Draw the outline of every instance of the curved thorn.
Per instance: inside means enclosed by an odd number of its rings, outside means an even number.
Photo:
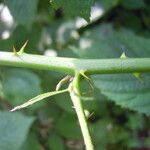
[[[84,70],[81,70],[80,73],[86,80],[88,83],[91,89],[94,90],[94,87],[91,79],[86,75]]]

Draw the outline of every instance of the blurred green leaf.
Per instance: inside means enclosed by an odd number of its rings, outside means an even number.
[[[5,3],[8,7],[12,15],[17,23],[25,25],[29,25],[35,21],[36,19],[37,8],[38,0],[18,0],[20,1],[16,0],[5,0]]]
[[[55,98],[55,102],[58,106],[64,110],[69,113],[74,113],[74,109],[71,107],[73,106],[72,101],[71,101],[69,96],[67,92],[66,95],[64,92],[63,96],[61,95],[56,95]]]
[[[101,2],[102,6],[105,10],[106,11],[110,9],[118,4],[119,4],[119,0],[98,0]]]
[[[0,79],[0,97],[4,97],[3,89],[2,84]]]
[[[36,135],[32,133],[30,133],[27,138],[23,145],[21,146],[20,150],[42,150],[42,147],[39,142]]]
[[[38,49],[39,43],[41,39],[42,29],[40,25],[36,23],[32,23],[34,24],[32,25],[30,30],[27,30],[25,26],[19,25],[15,28],[10,38],[11,39],[15,42],[14,43],[13,42],[11,46],[12,48],[13,44],[18,51],[25,42],[26,41],[28,40],[28,43],[25,49],[25,52],[33,53],[35,51],[37,53],[38,53]],[[36,25],[36,29],[35,27]]]
[[[55,9],[62,8],[63,8],[64,12],[69,16],[74,17],[79,16],[84,18],[85,20],[90,21],[90,18],[91,6],[94,5],[95,0],[70,0],[68,3],[68,0],[50,0],[50,1],[52,5]]]
[[[140,17],[136,15],[131,11],[123,11],[123,12],[118,14],[119,16],[118,20],[119,18],[119,20],[123,25],[124,26],[130,29],[132,29],[132,30],[137,32],[141,30],[142,28],[142,23],[140,18],[138,18]]]
[[[116,30],[112,27],[114,26],[110,24],[103,24],[100,26],[96,27],[91,30],[89,30],[83,34],[78,43],[78,48],[71,49],[80,57],[83,58],[119,58],[124,51],[128,57],[150,57],[150,50],[149,48],[150,44],[150,40],[136,35],[131,31],[123,28]]]
[[[3,88],[5,96],[6,99],[14,106],[24,102],[29,99],[41,93],[42,91],[40,84],[41,84],[41,81],[38,76],[30,71],[21,69],[8,69],[10,70],[5,70],[5,71],[2,75],[2,80]]]
[[[113,120],[109,118],[100,118],[102,119],[96,122],[96,123],[91,126],[93,126],[92,131],[96,147],[103,146],[105,147],[107,144],[114,144],[118,142],[118,143],[122,141],[127,139],[129,136],[128,132],[124,129],[117,125],[113,123]]]
[[[144,119],[142,115],[138,114],[132,114],[134,115],[129,115],[128,118],[129,119],[127,125],[131,130],[142,130],[144,126]]]
[[[60,25],[57,31],[56,40],[58,49],[59,48],[60,48],[65,45],[72,40],[79,37],[79,33],[78,35],[77,30],[75,26],[75,22],[71,21],[67,22],[66,22]]]
[[[60,136],[54,133],[50,133],[49,137],[48,138],[48,147],[52,150],[65,150],[64,142],[63,141]]]
[[[53,103],[51,102],[48,103],[47,101],[47,105],[46,103],[45,107],[41,107],[41,108],[38,112],[38,117],[40,120],[42,122],[46,120],[51,119],[54,121],[60,118],[59,117],[59,116],[61,112],[59,108]],[[52,101],[54,102],[54,100]]]
[[[144,0],[123,0],[121,1],[123,6],[128,9],[137,9],[144,8],[146,6]]]
[[[13,44],[14,40],[11,38],[6,39],[0,40],[0,51],[12,51]]]
[[[104,24],[106,25],[101,25],[101,27],[94,28],[93,30],[86,32],[83,36],[79,41],[79,48],[73,48],[73,51],[81,57],[84,58],[119,58],[123,51],[130,57],[149,57],[150,55],[150,40],[137,36],[133,33],[125,29],[121,29],[117,31],[113,29],[112,25],[108,25]],[[150,114],[150,103],[149,99],[150,95],[150,75],[148,74],[142,74],[143,83],[141,83],[134,77],[130,74],[118,74],[116,75],[96,75],[92,76],[92,78],[94,82],[96,87],[100,89],[102,94],[106,95],[109,99],[114,101],[115,103],[120,105],[123,107],[129,108],[143,113]]]
[[[150,148],[150,137],[147,137],[144,143],[145,146],[149,148]]]
[[[27,117],[19,113],[18,113],[0,112],[0,134],[0,149],[3,150],[19,150],[21,146],[24,142],[27,136],[27,134],[31,125],[33,121],[33,118],[29,117]]]
[[[128,148],[130,149],[134,149],[137,148],[135,149],[140,148],[142,147],[142,144],[137,138],[133,137],[128,139],[127,139],[126,143],[125,143]]]
[[[79,124],[77,120],[77,117],[76,116],[72,114],[66,114],[68,113],[64,114],[63,114],[56,123],[56,129],[60,135],[61,135],[66,138],[75,139],[79,139],[81,138],[81,134]]]

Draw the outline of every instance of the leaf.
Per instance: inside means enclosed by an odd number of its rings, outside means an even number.
[[[150,137],[147,137],[145,141],[144,140],[144,145],[149,148],[150,148]]]
[[[60,25],[57,31],[56,41],[59,49],[60,49],[66,44],[70,41],[75,38],[76,40],[79,36],[79,35],[77,31],[75,26],[75,22],[73,21],[67,21],[69,22],[65,22]]]
[[[134,137],[130,138],[132,137],[129,138],[126,140],[125,145],[127,145],[128,149],[136,149],[134,148],[138,149],[139,147],[139,150],[142,146],[142,143],[140,142],[138,138]]]
[[[146,6],[144,0],[122,0],[121,2],[124,7],[128,9],[137,9],[144,8]]]
[[[72,114],[63,114],[56,123],[56,129],[60,135],[61,135],[66,138],[71,139],[69,138],[74,139],[79,139],[81,138],[81,134],[80,129],[76,116]]]
[[[105,146],[105,148],[108,143],[115,144],[118,142],[123,141],[129,138],[129,132],[127,132],[125,128],[121,128],[123,127],[116,125],[118,124],[115,124],[111,118],[105,117],[106,118],[101,118],[101,120],[98,120],[96,123],[92,124],[92,132],[94,139],[96,147],[101,146]]]
[[[144,129],[144,122],[145,124],[144,120],[145,121],[143,117],[143,115],[137,114],[132,114],[134,115],[129,115],[128,118],[127,127],[131,129],[132,131],[136,130],[140,130]]]
[[[63,141],[60,136],[54,133],[51,133],[48,138],[48,147],[52,150],[65,150],[65,147]]]
[[[130,57],[150,57],[150,40],[140,37],[129,31],[125,29],[122,29],[115,31],[111,25],[105,24],[99,27],[92,30],[85,33],[80,40],[78,46],[79,44],[78,48],[72,50],[79,56],[83,58],[119,58],[123,51]],[[150,75],[148,74],[142,74],[143,83],[139,82],[136,78],[131,75],[133,74],[119,74],[115,75],[98,75],[92,76],[92,78],[94,82],[96,87],[100,89],[101,93],[108,97],[108,99],[109,99],[122,106],[122,107],[129,108],[132,110],[136,110],[136,111],[150,115]]]
[[[0,79],[0,96],[1,98],[4,97],[3,89],[2,84]]]
[[[27,30],[27,28],[25,26],[19,25],[13,30],[13,34],[11,35],[11,39],[15,40],[14,41],[14,43],[12,43],[11,48],[13,44],[17,50],[19,50],[25,42],[26,41],[28,40],[28,43],[26,47],[25,48],[25,52],[28,53],[26,52],[33,53],[35,50],[37,54],[37,48],[38,50],[39,43],[41,40],[41,36],[42,30],[40,29],[42,29],[40,25],[36,23],[33,23],[32,28],[31,26],[30,30]],[[35,27],[36,25],[36,29]]]
[[[150,107],[149,101],[150,93],[150,87],[149,83],[150,79],[150,76],[146,74],[144,76],[143,74],[144,83],[141,83],[136,79],[130,75],[128,74],[125,74],[121,75],[107,75],[99,77],[97,76],[94,77],[94,81],[96,86],[102,90],[100,91],[110,99],[114,101],[118,104],[122,106],[122,107],[126,107],[131,109],[134,110],[150,115],[149,107]]]
[[[42,146],[40,144],[38,140],[38,138],[35,134],[31,133],[30,133],[27,138],[26,140],[19,150],[42,150]]]
[[[0,112],[0,134],[0,149],[3,150],[19,150],[21,146],[24,142],[25,140],[30,127],[33,121],[33,118],[29,117],[27,117],[19,113],[18,113]]]
[[[48,97],[62,93],[69,91],[68,90],[67,88],[66,90],[56,91],[49,92],[41,94],[29,100],[21,105],[17,106],[10,111],[15,111],[20,109],[25,108],[29,106],[34,104],[35,103],[40,101]]]
[[[41,93],[42,92],[41,85],[41,81],[39,77],[35,74],[30,71],[21,69],[8,69],[10,70],[5,70],[2,77],[2,81],[4,94],[5,98],[14,106],[20,104],[18,103],[23,103],[24,101],[33,97]]]
[[[67,93],[64,93],[63,96],[59,95],[56,95],[54,100],[56,104],[57,105],[63,110],[69,113],[74,113],[74,111],[72,107],[72,103],[70,99],[70,98]]]
[[[9,38],[8,39],[4,39],[2,40],[1,38],[0,43],[0,51],[11,51],[12,50],[13,40],[14,39]]]
[[[102,6],[106,11],[112,8],[118,4],[119,4],[119,0],[100,0]]]
[[[70,1],[66,0],[52,0],[50,1],[52,5],[55,9],[62,8],[63,8],[64,11],[68,16],[73,17],[79,16],[84,18],[85,20],[89,22],[90,20],[90,18],[91,6],[94,5],[95,0],[68,0]]]
[[[8,7],[12,15],[16,21],[20,24],[27,25],[32,24],[35,19],[36,19],[37,8],[38,0],[18,0],[20,1],[16,0],[5,0],[5,3]]]

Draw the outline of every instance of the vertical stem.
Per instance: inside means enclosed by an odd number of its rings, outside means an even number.
[[[76,72],[73,82],[70,88],[70,93],[71,99],[75,108],[79,122],[81,129],[85,145],[86,149],[87,150],[94,150],[94,148],[90,134],[86,118],[83,108],[81,100],[79,96],[80,94],[79,83],[80,77],[80,73],[78,72]]]

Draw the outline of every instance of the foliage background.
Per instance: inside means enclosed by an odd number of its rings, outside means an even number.
[[[13,44],[18,50],[28,39],[29,41],[25,51],[28,53],[48,55],[50,57],[55,56],[89,58],[119,58],[124,51],[128,57],[150,57],[150,2],[147,0],[58,0],[52,0],[51,3],[47,0],[18,0],[0,0],[0,51],[12,51]],[[30,107],[21,111],[13,113],[8,112],[11,108],[43,92],[54,90],[57,83],[64,75],[59,73],[44,71],[5,67],[1,67],[0,72],[0,150],[79,150],[83,150],[83,143],[77,118],[68,94],[64,94],[49,98]],[[84,107],[87,111],[88,120],[94,141],[96,150],[126,150],[124,149],[146,150],[150,149],[150,120],[148,116],[150,113],[150,78],[149,74],[142,74],[141,79],[137,78],[132,74],[125,74],[123,75],[100,75],[92,76],[95,88],[95,90],[86,94],[92,99],[88,100],[83,100]],[[3,13],[7,6],[13,18],[9,23]],[[84,80],[81,84],[82,92],[89,91],[89,86]]]

